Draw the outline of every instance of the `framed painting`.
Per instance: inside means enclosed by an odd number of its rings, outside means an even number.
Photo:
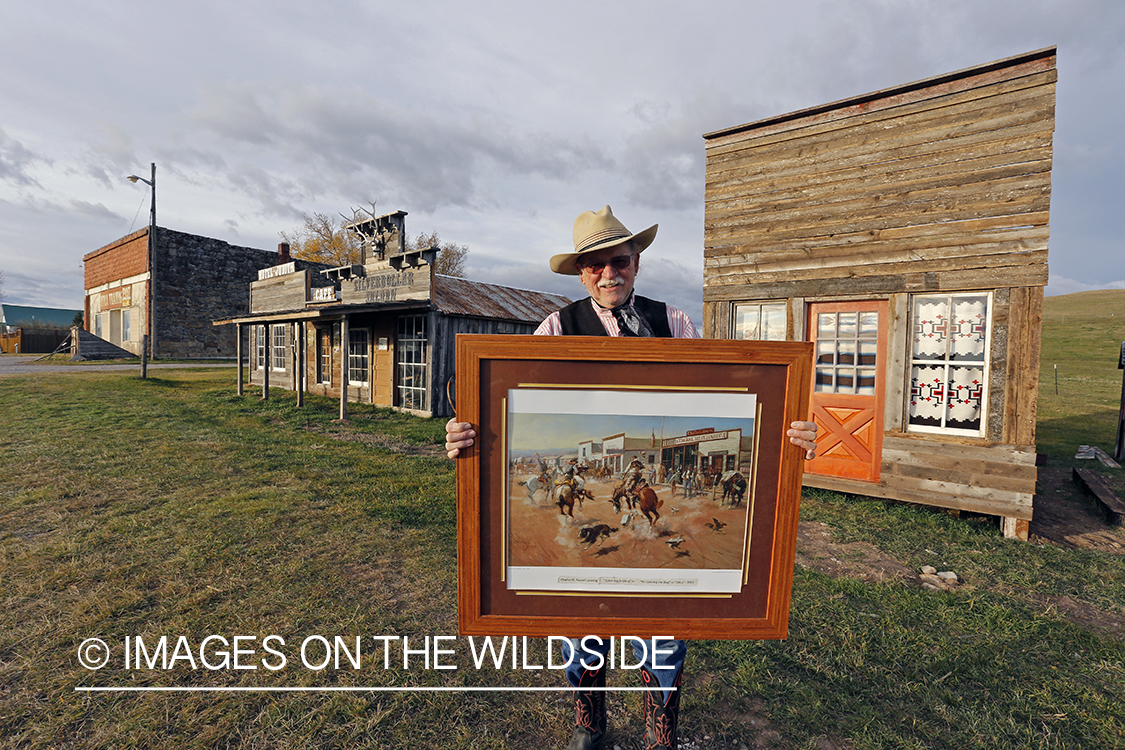
[[[474,424],[478,437],[457,461],[459,628],[463,635],[583,636],[589,634],[745,639],[786,637],[804,452],[784,436],[790,422],[807,418],[812,349],[810,343],[646,338],[459,335],[457,339],[457,418]]]

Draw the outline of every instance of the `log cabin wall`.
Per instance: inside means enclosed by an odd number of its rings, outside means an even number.
[[[954,73],[705,135],[706,168],[703,330],[707,337],[735,337],[735,305],[750,303],[785,304],[785,339],[812,339],[810,305],[868,300],[885,304],[886,350],[880,354],[883,373],[881,453],[871,482],[807,472],[806,484],[861,494],[1000,515],[1005,534],[1026,537],[1035,485],[1035,426],[1043,288],[1047,282],[1048,226],[1056,72],[1054,47]],[[910,424],[915,303],[919,295],[979,293],[988,305],[987,389],[980,432],[976,435],[921,433]]]

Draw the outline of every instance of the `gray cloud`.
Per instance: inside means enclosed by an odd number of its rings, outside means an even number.
[[[588,170],[606,168],[612,163],[589,138],[564,138],[556,135],[520,133],[517,124],[497,116],[439,117],[431,112],[407,109],[360,90],[245,86],[211,89],[191,112],[191,120],[223,149],[242,148],[253,154],[257,171],[299,176],[267,179],[246,163],[233,167],[232,178],[262,202],[264,209],[289,213],[292,207],[284,204],[348,185],[390,185],[409,204],[427,212],[442,206],[472,206],[484,200],[478,177],[491,169],[508,176],[539,176],[551,179],[571,178]],[[278,197],[270,201],[266,195],[273,190]]]
[[[34,153],[20,142],[6,134],[4,130],[0,127],[0,179],[20,186],[33,187],[39,187],[39,182],[29,174],[29,170],[37,164],[49,164],[49,161]]]

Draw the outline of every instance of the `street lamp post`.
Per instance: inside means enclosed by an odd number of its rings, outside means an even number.
[[[139,181],[151,187],[151,199],[150,220],[147,241],[148,267],[149,276],[146,299],[148,326],[148,351],[151,358],[155,359],[157,350],[156,341],[156,324],[154,299],[155,275],[154,261],[155,251],[156,216],[156,164],[151,162],[151,180],[135,175],[130,175],[126,178],[134,184]]]

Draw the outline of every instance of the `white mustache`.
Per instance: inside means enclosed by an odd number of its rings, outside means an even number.
[[[612,288],[623,285],[623,281],[616,279],[601,281],[598,283],[598,287],[603,289]]]

